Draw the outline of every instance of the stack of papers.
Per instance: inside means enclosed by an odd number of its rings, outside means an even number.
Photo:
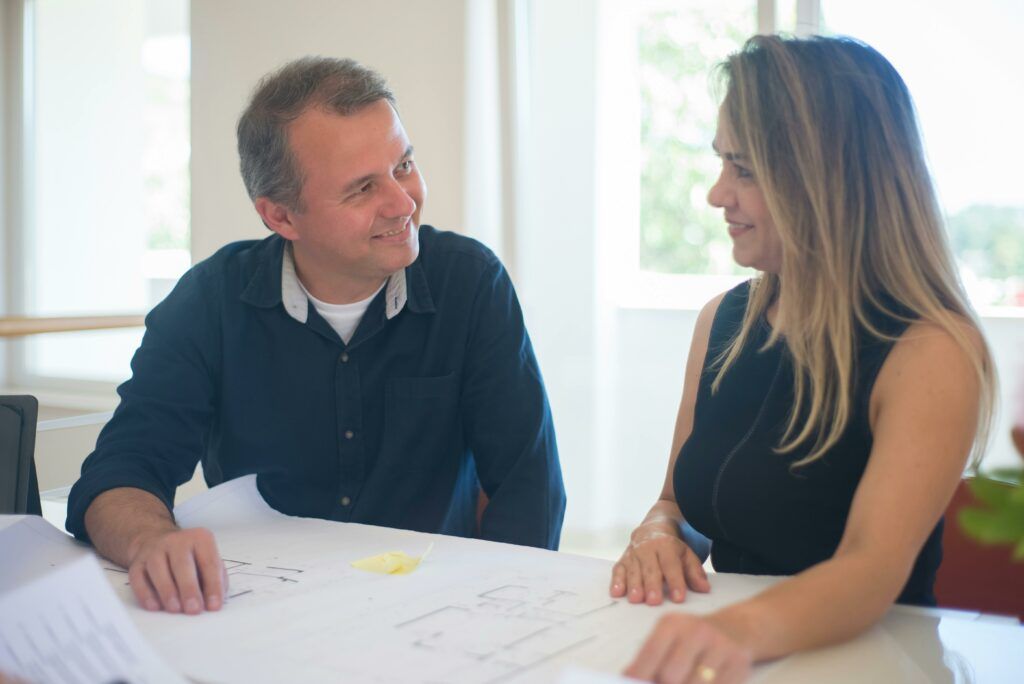
[[[0,547],[5,551],[0,566],[0,672],[31,682],[64,683],[137,682],[170,683],[185,682],[148,645],[130,619],[121,600],[116,596],[96,557],[37,516],[4,516],[4,528],[0,530]]]

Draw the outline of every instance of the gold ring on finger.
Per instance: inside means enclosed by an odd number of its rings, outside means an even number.
[[[698,667],[697,672],[699,679],[703,682],[714,682],[717,675],[716,669],[706,665],[702,665]]]

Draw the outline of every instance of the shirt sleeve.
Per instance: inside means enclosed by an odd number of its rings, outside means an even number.
[[[109,422],[100,433],[95,449],[83,462],[80,477],[69,494],[66,529],[80,539],[88,541],[84,523],[85,512],[93,500],[104,491],[118,487],[133,487],[155,494],[171,511],[176,488],[190,479],[203,452],[213,415],[219,362],[220,328],[216,308],[217,296],[198,267],[183,276],[170,295],[146,316],[144,337],[131,362],[132,377],[118,388],[120,403]]]
[[[490,500],[481,519],[480,536],[485,539],[557,550],[564,515],[566,500],[551,413],[537,361],[524,324],[522,312],[511,281],[502,265],[496,259],[482,275],[477,291],[467,352],[462,397],[462,410],[467,442],[474,456],[481,485]]]

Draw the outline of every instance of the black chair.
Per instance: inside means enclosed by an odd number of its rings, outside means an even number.
[[[33,458],[38,410],[38,403],[35,397],[26,396],[0,396],[0,514],[30,514],[41,515],[41,506],[36,471]]]

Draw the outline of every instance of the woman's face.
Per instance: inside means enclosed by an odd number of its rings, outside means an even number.
[[[742,150],[738,149],[724,112],[724,107],[720,110],[717,130],[713,147],[722,161],[722,169],[717,180],[710,190],[708,196],[709,205],[723,209],[729,235],[733,241],[733,258],[739,265],[777,274],[782,270],[782,245],[773,220],[769,213],[762,190],[753,174],[749,159]]]

